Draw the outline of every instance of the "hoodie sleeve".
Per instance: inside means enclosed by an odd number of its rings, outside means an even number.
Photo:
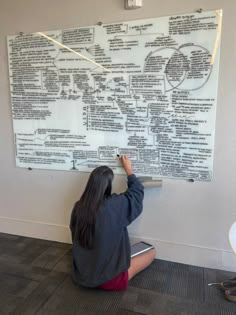
[[[138,179],[134,174],[127,176],[128,184],[127,182],[128,188],[124,193],[117,195],[119,194],[112,194],[112,198],[111,199],[113,202],[113,211],[115,211],[118,219],[121,223],[122,225],[126,226],[128,225],[138,217],[141,213],[143,209],[144,190],[143,186]]]

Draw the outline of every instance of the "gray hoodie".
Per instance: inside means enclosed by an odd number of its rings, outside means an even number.
[[[72,223],[74,220],[74,209],[72,210],[70,227],[72,235],[72,252],[73,258],[72,277],[75,283],[87,287],[96,287],[105,283],[111,280],[124,271],[128,270],[130,263],[130,245],[127,226],[141,214],[143,207],[143,199],[144,195],[143,186],[134,174],[127,176],[128,182],[128,187],[127,191],[121,194],[113,194],[106,198],[101,208],[97,214],[95,229],[95,243],[93,249],[88,249],[81,247],[77,241],[73,240],[74,230]]]

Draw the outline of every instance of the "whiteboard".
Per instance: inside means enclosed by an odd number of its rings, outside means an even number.
[[[89,172],[98,165],[106,165],[112,168],[115,174],[124,174],[117,155],[127,155],[131,158],[134,172],[139,175],[146,175],[154,177],[184,178],[207,181],[212,179],[219,56],[222,10],[147,19],[27,34],[20,34],[7,37],[10,85],[16,161],[17,167],[62,170],[75,170]]]

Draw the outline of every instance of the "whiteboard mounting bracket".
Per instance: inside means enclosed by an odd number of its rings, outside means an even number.
[[[202,13],[204,11],[202,10],[204,9],[200,8],[195,11],[198,13]]]

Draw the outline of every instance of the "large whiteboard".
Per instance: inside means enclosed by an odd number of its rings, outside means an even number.
[[[91,171],[97,165],[109,165],[117,175],[123,171],[116,154],[126,154],[132,159],[134,171],[140,175],[150,175],[154,177],[189,178],[197,180],[211,180],[212,176],[217,88],[219,61],[219,46],[222,16],[222,10],[107,24],[30,34],[20,34],[8,37],[9,72],[16,157],[16,165],[20,167],[65,170]]]

